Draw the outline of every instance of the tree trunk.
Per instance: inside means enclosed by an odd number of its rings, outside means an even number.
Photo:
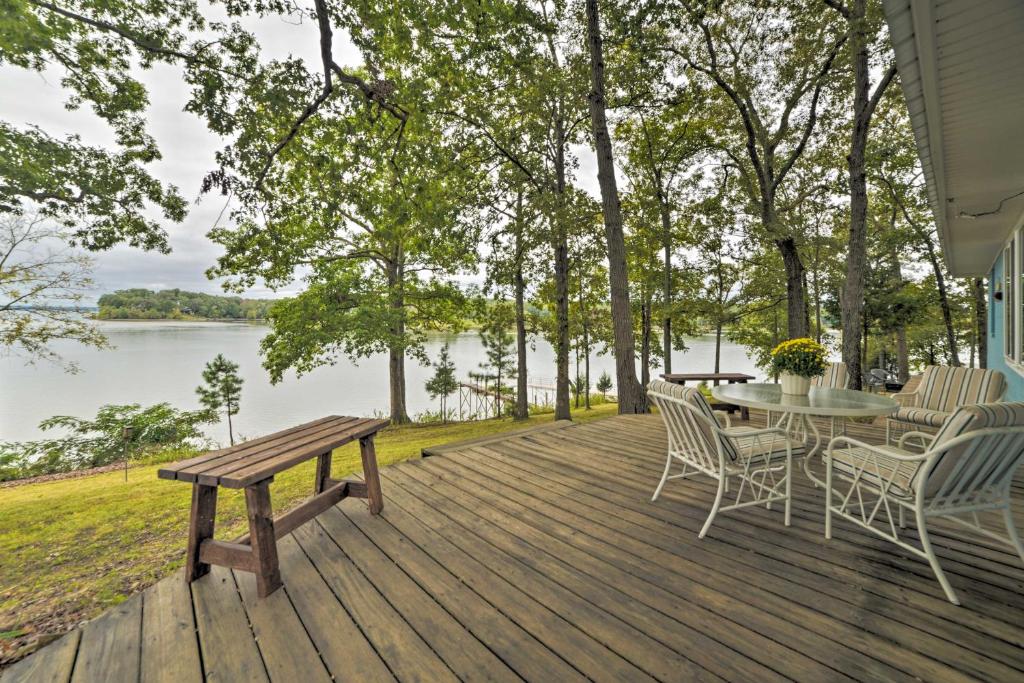
[[[574,389],[573,393],[574,401],[574,407],[578,409],[580,406],[581,388],[580,379],[580,342],[577,341],[575,353],[575,368],[573,384]]]
[[[715,357],[714,366],[714,373],[721,373],[720,364],[721,356],[721,345],[723,329],[723,325],[720,318],[716,325]]]
[[[585,409],[591,410],[590,389],[591,385],[590,376],[590,354],[589,331],[589,325],[585,320],[584,325],[584,378],[586,389],[584,394],[585,400]]]
[[[650,366],[652,326],[651,296],[644,294],[644,300],[641,305],[641,382],[643,386],[647,386],[650,382]]]
[[[869,65],[868,42],[864,20],[865,0],[854,0],[849,4],[850,46],[854,67],[854,92],[853,125],[850,152],[847,158],[850,190],[850,227],[841,315],[842,335],[842,358],[848,369],[852,389],[860,390],[862,386],[862,373],[860,348],[860,333],[864,307],[865,278],[867,242],[867,191],[865,167],[865,156],[870,118],[869,101]]]
[[[977,340],[978,360],[978,368],[987,368],[987,348],[988,327],[987,320],[988,316],[987,309],[987,303],[984,280],[980,278],[976,278],[973,282],[973,289],[975,309],[975,332]]]
[[[229,429],[229,441],[231,446],[234,446],[235,444],[233,436],[233,429],[230,404],[229,404],[226,412]]]
[[[815,335],[815,340],[820,344],[822,340],[821,292],[820,287],[819,273],[820,269],[820,256],[819,252],[820,248],[816,239],[815,248],[815,259],[814,268],[812,274],[812,280],[814,288]]]
[[[671,316],[672,296],[672,271],[671,258],[672,244],[670,208],[664,194],[661,184],[661,173],[654,173],[657,184],[657,197],[659,204],[662,227],[662,242],[664,257],[663,303],[664,308],[663,327],[663,339],[664,371],[667,375],[672,372],[671,360],[672,344],[671,332],[672,326]]]
[[[957,367],[961,365],[951,307],[949,300],[945,279],[939,259],[929,238],[928,243],[928,252],[935,276],[939,297],[939,301],[946,332],[947,346],[949,354],[949,362],[951,366]]]
[[[806,297],[804,284],[805,272],[794,237],[776,238],[775,243],[781,253],[785,270],[787,290],[787,331],[789,339],[808,337],[809,321],[809,312],[806,303]]]
[[[619,413],[646,413],[647,409],[646,395],[636,376],[635,344],[633,331],[623,226],[615,176],[612,146],[606,119],[603,50],[600,28],[598,0],[586,0],[587,32],[590,55],[591,87],[589,100],[594,142],[598,165],[598,179],[601,191],[609,265],[610,302],[612,315]]]
[[[521,420],[529,417],[528,389],[526,323],[525,314],[525,282],[523,270],[524,247],[523,242],[522,207],[522,190],[517,194],[517,205],[515,247],[516,261],[513,276],[513,282],[515,302],[515,315],[517,362],[517,380],[516,401],[514,411],[514,419]]]
[[[584,399],[584,405],[587,410],[591,409],[590,400],[590,345],[589,312],[586,307],[582,283],[582,272],[579,293],[579,302],[581,323],[582,341],[582,350],[584,361],[584,389],[583,393]],[[578,368],[576,373],[579,374]]]
[[[897,379],[901,384],[905,384],[909,380],[910,374],[908,345],[907,347],[906,327],[901,325],[896,329],[897,349]]]
[[[389,358],[390,419],[393,424],[401,424],[409,422],[406,404],[404,345],[393,343],[388,348]],[[403,281],[404,277],[402,257],[397,249],[393,259],[387,263],[387,281],[393,318],[390,332],[393,339],[404,339],[405,334]]]
[[[559,115],[555,120],[556,150],[555,163],[557,202],[557,214],[555,222],[554,269],[556,308],[556,390],[554,420],[571,420],[570,399],[569,366],[569,270],[567,235],[564,196],[566,185],[564,122]]]

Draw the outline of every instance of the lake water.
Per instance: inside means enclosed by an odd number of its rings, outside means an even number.
[[[388,413],[387,359],[383,354],[353,363],[345,359],[298,378],[291,373],[280,383],[272,386],[259,358],[258,345],[268,328],[260,324],[157,321],[151,322],[106,321],[99,324],[116,349],[103,351],[63,343],[53,346],[65,359],[76,362],[81,372],[70,376],[51,363],[28,365],[16,356],[0,357],[0,440],[29,440],[45,435],[36,425],[45,418],[58,414],[92,417],[101,405],[113,403],[167,403],[190,410],[199,406],[195,392],[205,364],[220,352],[238,364],[244,381],[240,413],[235,417],[236,433],[252,437],[331,414],[371,415]],[[432,336],[426,346],[432,360],[447,341],[459,379],[476,370],[484,355],[477,333]],[[714,359],[714,337],[688,339],[689,351],[673,355],[674,372],[711,372]],[[407,393],[410,415],[438,409],[423,387],[433,370],[407,360]],[[553,348],[542,339],[535,339],[528,363],[531,381],[555,377]],[[721,370],[763,376],[741,346],[723,342]],[[610,355],[592,356],[592,382],[605,370],[614,378],[614,361]],[[227,442],[226,425],[211,426],[211,438]]]

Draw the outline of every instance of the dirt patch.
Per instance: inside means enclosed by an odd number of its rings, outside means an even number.
[[[0,489],[32,484],[85,477],[124,469],[124,462],[122,461],[98,467],[45,475],[41,475],[33,477],[2,482],[0,482]]]

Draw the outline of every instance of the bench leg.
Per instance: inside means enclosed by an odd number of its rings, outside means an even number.
[[[256,574],[258,597],[266,597],[282,586],[277,553],[273,519],[269,489],[270,480],[265,480],[245,488],[245,493],[250,532],[250,542],[252,550],[252,571]]]
[[[317,463],[316,478],[314,490],[314,495],[321,493],[327,488],[327,483],[330,478],[332,462],[332,450],[318,456]]]
[[[202,542],[213,537],[214,530],[217,496],[217,487],[198,484],[193,484],[188,540],[186,567],[186,582],[190,583],[209,572],[210,565],[200,561],[199,553]]]
[[[366,485],[370,512],[375,515],[380,513],[383,508],[383,499],[374,445],[373,436],[360,438],[360,446],[363,468],[363,472]]]

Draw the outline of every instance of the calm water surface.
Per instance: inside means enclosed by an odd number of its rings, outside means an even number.
[[[387,359],[383,354],[352,363],[345,359],[299,378],[289,373],[281,383],[272,386],[260,361],[258,346],[267,329],[264,325],[243,323],[127,322],[110,321],[98,323],[116,348],[105,352],[70,344],[54,347],[62,356],[78,364],[81,372],[71,376],[52,364],[25,365],[19,357],[0,357],[0,440],[27,440],[45,435],[36,427],[41,420],[59,414],[91,417],[102,404],[167,402],[184,409],[198,408],[196,392],[204,365],[220,352],[239,364],[244,383],[240,412],[235,419],[237,433],[252,437],[330,414],[371,415],[388,411]],[[430,338],[426,351],[433,360],[447,341],[460,378],[477,369],[485,354],[475,332]],[[673,355],[674,372],[709,372],[713,369],[714,337],[688,339],[689,351]],[[422,387],[433,371],[411,359],[407,363],[407,391],[410,414],[438,409]],[[531,381],[555,376],[552,346],[537,338],[528,358]],[[723,343],[722,370],[762,376],[742,346]],[[592,356],[592,382],[605,370],[614,378],[614,361],[610,355]],[[215,425],[210,428],[211,438],[227,441],[226,426]]]

